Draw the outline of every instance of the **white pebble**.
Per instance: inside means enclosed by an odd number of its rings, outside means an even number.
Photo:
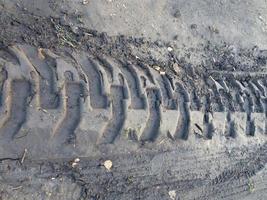
[[[169,196],[171,200],[175,200],[176,198],[176,191],[174,190],[172,190],[168,192]]]
[[[167,49],[169,52],[173,51],[173,48],[172,47],[168,47]]]
[[[104,163],[104,167],[108,170],[110,170],[112,167],[112,161],[110,160],[106,160]]]

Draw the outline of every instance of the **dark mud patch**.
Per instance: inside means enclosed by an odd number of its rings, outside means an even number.
[[[41,48],[47,48],[59,54],[64,54],[68,55],[71,51],[80,50],[86,51],[91,55],[98,56],[104,54],[118,59],[136,64],[146,65],[158,69],[167,73],[171,77],[178,77],[185,83],[188,88],[193,88],[193,85],[204,85],[206,80],[210,75],[220,78],[224,76],[219,73],[232,72],[244,72],[243,77],[246,82],[252,78],[248,72],[259,72],[260,75],[267,73],[266,64],[267,56],[267,52],[256,47],[249,49],[244,49],[225,43],[219,45],[206,41],[207,43],[199,44],[198,48],[189,48],[185,45],[182,49],[169,42],[158,41],[152,42],[144,38],[127,37],[123,35],[110,37],[105,33],[100,33],[94,30],[89,30],[78,27],[74,28],[61,20],[56,18],[46,18],[35,15],[23,9],[16,9],[17,13],[11,12],[1,7],[0,20],[1,31],[0,34],[0,46],[5,47],[17,43],[32,45]],[[203,91],[201,87],[197,89],[196,93],[201,96],[209,92]]]
[[[23,9],[16,9],[16,13],[10,12],[4,8],[0,8],[0,24],[1,28],[0,37],[0,43],[2,47],[18,43],[28,44],[38,47],[51,49],[57,52],[68,51],[79,49],[87,51],[94,55],[104,54],[135,62],[143,62],[150,66],[158,66],[165,70],[175,72],[174,63],[185,70],[192,68],[195,70],[212,70],[210,69],[233,71],[238,70],[245,71],[259,70],[266,66],[267,54],[267,50],[261,50],[256,46],[250,49],[246,49],[226,43],[214,44],[209,41],[199,44],[197,48],[188,48],[185,44],[182,49],[169,42],[159,41],[151,42],[144,38],[127,37],[123,35],[110,37],[105,33],[100,33],[95,30],[90,30],[83,28],[70,26],[59,18],[46,18],[35,15]]]

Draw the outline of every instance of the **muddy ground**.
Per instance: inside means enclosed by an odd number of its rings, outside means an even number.
[[[238,71],[244,72],[244,79],[250,79],[250,72],[255,72],[262,77],[266,77],[267,41],[266,37],[267,25],[266,1],[232,1],[228,0],[214,1],[180,1],[168,0],[164,1],[90,0],[86,1],[78,0],[73,1],[13,0],[0,0],[0,47],[4,48],[14,44],[27,44],[40,48],[47,48],[60,55],[68,56],[73,52],[85,51],[94,56],[102,54],[134,63],[143,63],[153,68],[158,67],[171,77],[180,79],[187,83],[187,76],[192,76],[196,82],[209,74],[210,70],[218,70],[231,72]],[[196,149],[192,143],[191,148],[174,148],[153,146],[142,148],[137,152],[106,152],[102,150],[101,156],[96,156],[55,158],[52,154],[50,158],[39,160],[24,152],[19,154],[0,158],[0,199],[173,199],[267,199],[266,142],[262,141],[235,145],[205,146]],[[112,160],[112,165],[110,169],[103,164],[108,160]],[[202,89],[200,84],[199,90],[202,96],[206,95],[206,90]],[[76,157],[80,159],[74,167],[73,164]]]

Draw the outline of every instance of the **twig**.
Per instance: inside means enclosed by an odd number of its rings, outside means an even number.
[[[12,188],[12,190],[17,190],[23,187],[21,186],[16,187]]]
[[[25,149],[20,161],[20,162],[22,165],[24,161],[27,153],[28,151],[29,150]]]

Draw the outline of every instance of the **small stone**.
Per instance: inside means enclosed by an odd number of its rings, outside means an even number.
[[[82,4],[83,2],[83,5],[85,5],[89,3],[89,0],[83,0]]]
[[[175,35],[173,38],[173,40],[177,40],[178,39],[178,35]]]
[[[104,166],[109,172],[111,170],[112,166],[113,165],[111,160],[107,160],[104,162]]]
[[[169,52],[173,51],[173,48],[172,47],[168,47],[167,49]]]
[[[174,63],[173,66],[172,66],[174,71],[178,74],[180,74],[180,68],[178,64],[176,63]]]
[[[197,29],[197,25],[195,24],[191,24],[190,28],[193,29]]]
[[[160,71],[161,68],[159,66],[155,66],[153,67],[156,71]]]
[[[80,161],[79,157],[78,159],[77,157],[71,164],[71,165],[73,168],[77,166]]]
[[[176,10],[173,15],[176,19],[177,18],[181,17],[181,13],[180,10]]]
[[[208,26],[208,27],[210,31],[211,32],[217,34],[219,34],[219,30],[214,26]]]
[[[76,167],[78,164],[79,163],[73,162],[71,166],[72,166],[72,168]]]
[[[176,191],[174,190],[172,190],[168,192],[169,196],[171,200],[175,200],[176,198]]]
[[[260,15],[257,17],[262,21],[264,21],[262,16]]]

